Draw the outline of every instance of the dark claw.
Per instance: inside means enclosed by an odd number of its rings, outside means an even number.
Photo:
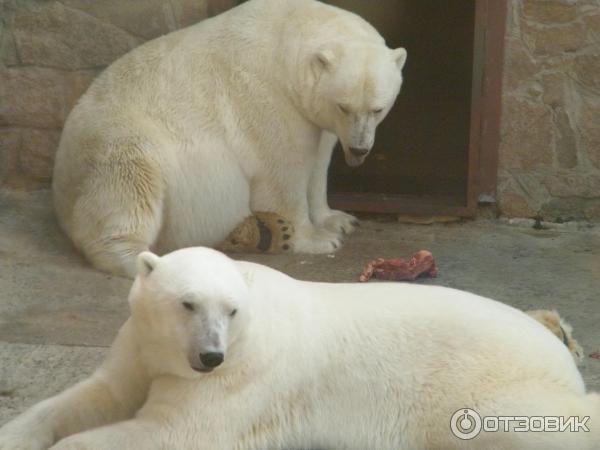
[[[282,247],[284,251],[285,249],[285,251],[289,250],[290,246],[288,244],[284,244]]]
[[[283,240],[287,240],[290,239],[291,236],[288,234],[284,234],[283,236]]]
[[[332,244],[334,248],[334,249],[338,249],[338,247],[339,247],[337,243],[333,242],[332,243]]]
[[[288,227],[286,226],[282,228],[281,231],[286,232],[284,231],[288,231]]]

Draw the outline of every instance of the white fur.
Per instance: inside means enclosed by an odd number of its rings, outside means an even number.
[[[96,267],[114,273],[134,276],[134,258],[138,253],[151,248],[161,253],[192,245],[215,246],[252,211],[273,211],[293,222],[296,231],[292,244],[295,251],[312,253],[331,252],[340,246],[342,233],[353,231],[355,218],[327,207],[326,178],[332,150],[339,136],[349,164],[359,165],[366,157],[353,155],[351,147],[367,152],[373,144],[375,128],[391,108],[400,89],[406,51],[388,49],[379,33],[355,14],[311,0],[251,0],[217,17],[146,43],[112,64],[93,84],[67,118],[56,159],[53,186],[56,212],[64,229]]]
[[[45,449],[57,442],[54,450],[271,449],[309,448],[418,450],[422,449],[593,450],[600,444],[600,395],[587,393],[567,348],[541,324],[518,310],[486,298],[447,288],[396,283],[336,284],[302,282],[261,265],[233,261],[212,249],[195,248],[177,251],[160,258],[146,252],[139,256],[139,274],[130,293],[132,316],[122,328],[105,363],[87,380],[31,409],[0,430],[0,450]],[[450,434],[449,419],[456,410],[469,406],[483,415],[590,415],[590,433],[483,433],[471,441],[461,441]],[[225,352],[225,362],[210,373],[198,373],[191,367],[201,368],[197,354],[207,350]],[[182,305],[183,301],[193,303],[193,312]]]

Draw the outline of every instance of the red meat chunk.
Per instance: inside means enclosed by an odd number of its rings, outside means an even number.
[[[430,252],[425,250],[421,250],[413,255],[411,259],[407,261],[400,259],[392,259],[386,260],[382,258],[378,258],[366,264],[359,278],[359,281],[365,282],[372,278],[384,280],[395,281],[414,280],[420,276],[436,277],[438,273],[434,258]]]

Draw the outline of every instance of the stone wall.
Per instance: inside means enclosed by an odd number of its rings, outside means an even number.
[[[63,122],[76,101],[100,71],[117,58],[145,41],[197,22],[231,7],[236,0],[0,0],[0,185],[11,188],[34,189],[48,184],[51,176],[54,156]]]
[[[499,153],[498,196],[500,211],[507,216],[530,217],[540,216],[549,221],[576,219],[600,220],[600,0],[510,0],[507,36],[503,95],[502,140]]]

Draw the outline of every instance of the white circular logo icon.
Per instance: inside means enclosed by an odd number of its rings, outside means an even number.
[[[460,439],[465,440],[469,440],[475,438],[480,432],[482,428],[482,420],[480,416],[475,410],[464,408],[455,412],[451,418],[450,427],[453,434]]]

